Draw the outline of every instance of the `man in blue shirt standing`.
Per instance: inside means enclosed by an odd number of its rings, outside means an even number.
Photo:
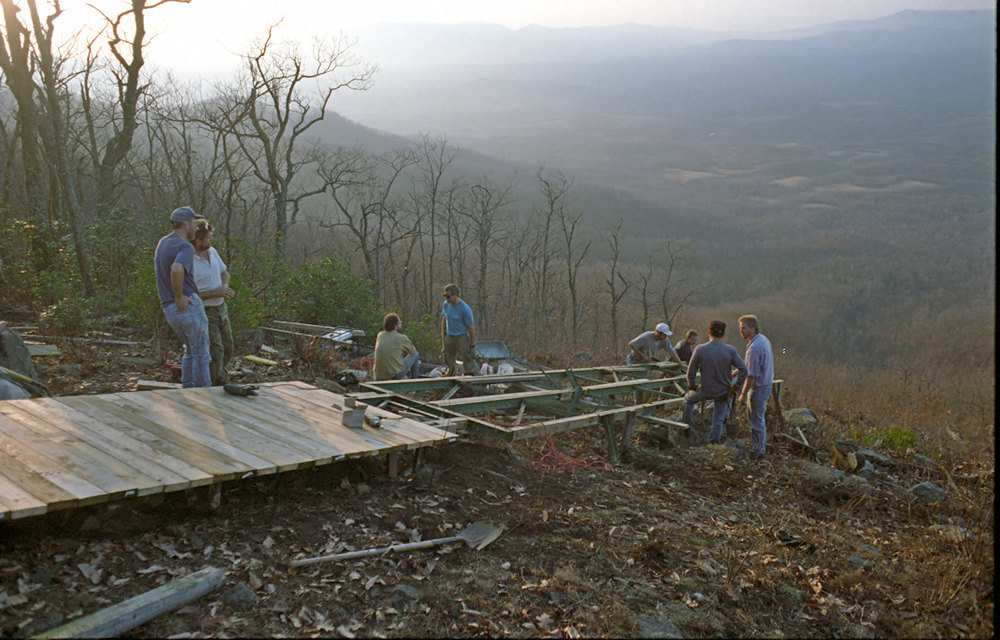
[[[690,391],[686,394],[683,408],[684,414],[684,422],[690,427],[693,417],[694,407],[701,401],[714,400],[712,425],[709,437],[709,444],[721,444],[723,435],[724,423],[729,414],[730,406],[729,393],[734,384],[733,369],[737,372],[736,387],[742,386],[747,376],[747,369],[737,350],[731,345],[722,341],[725,334],[726,326],[724,322],[716,320],[709,324],[709,342],[696,346],[690,360],[687,372],[687,380]],[[695,382],[696,373],[700,371],[700,385]]]
[[[156,247],[154,260],[158,293],[166,320],[184,345],[184,354],[182,358],[182,388],[211,386],[210,371],[210,346],[207,316],[194,281],[193,268],[195,249],[193,243],[197,228],[197,221],[205,218],[187,205],[174,210],[170,215],[173,231],[161,239]]]
[[[454,284],[448,284],[443,288],[444,301],[441,319],[441,332],[444,356],[447,366],[446,375],[451,376],[456,374],[456,357],[461,357],[464,370],[471,375],[476,375],[479,370],[479,366],[472,352],[472,348],[475,343],[474,330],[474,320],[472,311],[468,304],[459,297],[459,287]]]
[[[738,400],[741,405],[748,405],[748,417],[751,428],[751,459],[764,458],[766,439],[765,411],[768,398],[771,394],[774,375],[774,359],[770,342],[760,331],[757,317],[753,315],[745,315],[739,318],[740,335],[748,342],[745,357],[748,374]]]

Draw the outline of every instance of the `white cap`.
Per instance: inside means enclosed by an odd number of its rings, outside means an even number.
[[[656,325],[655,330],[660,332],[668,336],[672,335],[674,333],[670,329],[668,324],[664,323],[660,323]]]

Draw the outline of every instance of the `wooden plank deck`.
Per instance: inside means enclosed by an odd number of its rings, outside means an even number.
[[[298,381],[262,384],[258,396],[246,398],[227,395],[220,387],[162,390],[0,401],[0,521],[39,515],[45,512],[131,497],[183,490],[252,475],[264,475],[327,464],[338,461],[436,445],[458,439],[457,434],[371,406],[366,411],[381,418],[381,428],[348,429],[340,423],[344,397]]]

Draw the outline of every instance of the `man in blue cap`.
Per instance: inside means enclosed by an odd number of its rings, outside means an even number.
[[[182,361],[182,388],[211,386],[210,371],[211,358],[207,316],[194,281],[193,268],[195,249],[193,243],[197,228],[197,221],[205,218],[188,206],[183,206],[174,210],[169,217],[174,231],[160,239],[155,252],[155,264],[157,288],[162,308],[168,323],[185,346]]]

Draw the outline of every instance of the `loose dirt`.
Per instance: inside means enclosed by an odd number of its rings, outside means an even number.
[[[550,473],[538,469],[544,442],[509,445],[482,439],[426,450],[419,460],[405,456],[396,479],[375,459],[226,483],[217,508],[204,490],[65,511],[0,525],[0,634],[25,637],[143,593],[176,578],[213,565],[229,572],[222,588],[127,633],[132,637],[614,637],[768,636],[773,637],[993,637],[993,467],[937,462],[894,453],[895,467],[880,471],[869,495],[850,496],[811,488],[798,461],[804,454],[774,443],[764,461],[743,462],[734,448],[718,445],[656,448],[639,434],[622,463],[607,471],[576,464]],[[139,378],[169,380],[173,374],[160,363],[177,355],[157,347],[63,346],[62,360],[38,364],[54,393],[97,393],[130,389]],[[289,559],[451,536],[480,519],[505,527],[502,535],[481,551],[458,543],[422,550],[290,569]],[[595,428],[556,435],[555,449],[577,461],[607,453],[602,433]],[[303,378],[310,367],[292,352],[274,369],[245,374],[244,379]],[[836,416],[824,416],[810,439],[820,450],[818,462],[830,463],[825,450],[837,425]],[[927,480],[948,490],[947,498],[929,504],[917,500],[906,489]],[[745,437],[746,423],[735,426],[735,437]],[[794,391],[786,392],[786,406],[794,406]],[[124,364],[122,354],[141,365]]]

